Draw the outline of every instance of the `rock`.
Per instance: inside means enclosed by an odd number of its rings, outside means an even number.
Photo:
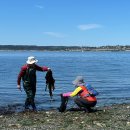
[[[127,126],[130,126],[130,122],[127,122]]]
[[[102,123],[100,123],[96,121],[93,122],[93,123],[98,126],[101,127],[105,127],[106,125]]]
[[[83,124],[84,122],[85,121],[80,122]]]
[[[22,126],[19,124],[10,124],[7,126],[15,128],[20,128]]]
[[[47,111],[46,114],[50,114],[51,113]]]
[[[0,115],[0,118],[3,118],[3,115]]]

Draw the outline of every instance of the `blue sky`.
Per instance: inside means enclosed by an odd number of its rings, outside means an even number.
[[[0,45],[33,45],[48,46],[52,45],[57,46],[57,45],[78,46],[93,46],[116,45],[130,45],[130,0],[0,0]]]

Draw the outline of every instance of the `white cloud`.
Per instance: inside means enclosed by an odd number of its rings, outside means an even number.
[[[36,5],[35,7],[41,9],[45,8],[44,7],[40,5]]]
[[[66,36],[60,33],[52,32],[44,32],[44,34],[48,34],[47,35],[59,38],[64,38]]]
[[[88,30],[92,29],[101,28],[102,26],[98,24],[81,24],[83,25],[79,25],[78,28],[81,30]]]

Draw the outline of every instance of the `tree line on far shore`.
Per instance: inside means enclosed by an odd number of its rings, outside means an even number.
[[[87,46],[44,46],[28,45],[0,45],[0,50],[17,50],[15,51],[20,50],[30,50],[45,51],[130,51],[130,45],[122,46],[123,45],[108,46],[91,47]]]

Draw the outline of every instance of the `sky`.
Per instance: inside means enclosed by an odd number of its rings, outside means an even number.
[[[96,46],[117,45],[130,45],[130,0],[0,0],[0,45],[27,45],[50,46]]]

